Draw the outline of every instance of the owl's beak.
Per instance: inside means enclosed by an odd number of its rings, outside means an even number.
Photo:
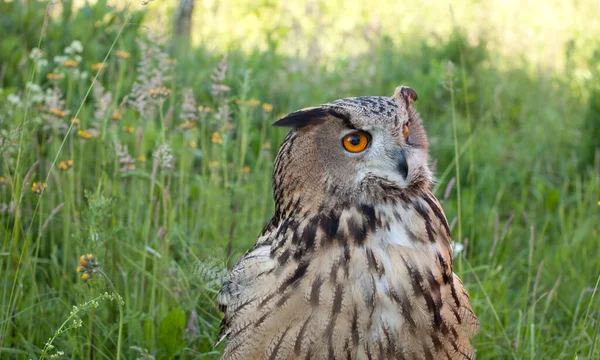
[[[396,155],[397,159],[397,163],[396,167],[398,172],[401,174],[404,179],[406,179],[408,175],[408,165],[404,151],[402,149],[398,149]]]

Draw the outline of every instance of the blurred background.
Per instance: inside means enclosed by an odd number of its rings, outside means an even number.
[[[442,202],[456,242],[454,268],[466,285],[483,328],[474,342],[479,359],[600,359],[600,235],[600,1],[424,1],[420,2],[195,0],[163,1],[64,1],[0,0],[0,359],[59,358],[217,359],[223,346],[213,347],[221,316],[215,309],[215,297],[227,268],[250,247],[272,214],[271,177],[273,159],[286,131],[269,125],[290,111],[348,96],[390,95],[399,84],[411,86],[420,95],[416,105],[427,127],[436,177],[435,193]]]

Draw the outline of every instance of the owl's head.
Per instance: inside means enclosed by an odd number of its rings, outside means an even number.
[[[431,185],[432,177],[428,164],[428,143],[422,121],[412,104],[417,100],[416,91],[404,86],[398,86],[392,97],[372,96],[340,99],[326,104],[293,112],[276,122],[273,126],[288,126],[292,128],[279,149],[274,168],[274,192],[276,205],[284,211],[298,206],[322,209],[339,206],[346,202],[364,202],[381,201],[381,197],[403,194],[418,193]]]

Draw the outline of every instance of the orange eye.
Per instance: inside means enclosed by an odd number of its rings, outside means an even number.
[[[403,125],[403,133],[405,140],[407,140],[409,135],[409,129],[407,124]]]
[[[366,149],[366,148],[369,143],[369,138],[367,134],[363,132],[354,132],[344,136],[343,141],[343,145],[346,150],[353,153],[357,153],[362,151]]]

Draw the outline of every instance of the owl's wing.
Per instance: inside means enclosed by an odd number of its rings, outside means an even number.
[[[229,334],[231,319],[246,305],[258,297],[264,296],[259,288],[253,286],[257,278],[269,273],[276,267],[276,261],[272,259],[270,253],[271,247],[270,242],[264,242],[259,240],[256,246],[250,250],[241,258],[237,262],[226,278],[222,287],[218,295],[217,302],[218,309],[224,313],[224,317],[221,323],[220,330],[215,346],[219,344]]]

